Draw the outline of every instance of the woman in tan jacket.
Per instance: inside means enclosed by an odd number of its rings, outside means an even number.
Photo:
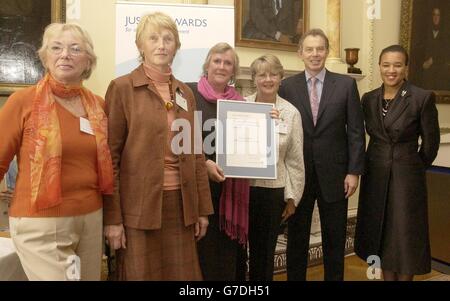
[[[180,43],[176,25],[170,17],[162,13],[156,12],[142,17],[137,29],[136,43],[142,58],[142,64],[130,73],[111,82],[106,95],[107,111],[109,118],[109,143],[113,160],[115,187],[113,199],[105,201],[104,221],[106,238],[111,248],[117,250],[117,280],[202,280],[195,243],[205,235],[208,224],[207,216],[213,212],[204,155],[200,153],[194,153],[194,112],[196,108],[194,99],[191,89],[173,76],[170,67]],[[181,133],[170,129],[178,128]],[[184,137],[178,144],[179,137]],[[176,125],[183,124],[182,129]]]

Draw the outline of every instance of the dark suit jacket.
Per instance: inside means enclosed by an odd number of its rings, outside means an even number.
[[[274,4],[273,0],[250,0],[249,19],[245,25],[243,32],[244,38],[267,40],[275,40],[276,31],[280,31],[282,34],[291,36],[295,35],[297,20],[294,21],[293,0],[283,0],[283,5],[278,14],[275,16]]]
[[[361,175],[363,171],[364,165],[365,139],[364,124],[359,95],[355,80],[347,76],[326,71],[316,126],[314,127],[306,80],[304,72],[283,80],[279,91],[279,95],[294,104],[301,113],[304,133],[304,154],[306,177],[305,195],[310,193],[312,173],[316,171],[323,200],[330,203],[345,199],[344,186],[344,179],[347,174]]]

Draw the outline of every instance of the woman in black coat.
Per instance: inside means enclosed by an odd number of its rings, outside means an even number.
[[[380,55],[379,64],[383,86],[365,94],[362,99],[367,132],[370,137],[366,158],[366,171],[361,181],[355,242],[355,253],[365,261],[371,254],[380,257],[384,280],[412,280],[414,275],[428,273],[431,269],[431,261],[428,228],[427,197],[425,170],[431,165],[437,154],[440,138],[438,119],[434,93],[417,87],[406,81],[408,59],[408,55],[404,48],[398,45],[393,45],[383,50]]]

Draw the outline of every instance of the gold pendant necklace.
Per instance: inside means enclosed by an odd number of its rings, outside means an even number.
[[[172,81],[170,78],[168,83],[169,85],[170,101],[166,102],[165,105],[167,111],[171,110],[174,106],[174,97],[172,89]]]
[[[152,83],[155,90],[163,101],[164,101],[164,105],[167,111],[171,110],[174,106],[174,95],[172,89],[172,81],[170,78],[168,82],[169,88],[170,100],[168,101],[164,100],[164,99],[157,89],[155,84],[153,80],[150,78],[151,83]]]
[[[171,101],[168,102],[167,103],[166,101],[165,106],[167,110],[171,110],[173,107],[173,102]]]

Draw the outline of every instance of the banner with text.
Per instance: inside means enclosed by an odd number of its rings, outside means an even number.
[[[234,7],[228,6],[195,5],[177,4],[142,3],[123,2],[116,2],[116,76],[120,76],[128,73],[139,65],[139,53],[135,44],[136,29],[141,16],[149,13],[158,11],[163,12],[171,16],[177,24],[180,36],[181,46],[175,57],[172,67],[173,73],[179,80],[186,82],[198,81],[202,71],[202,66],[206,57],[207,53],[212,46],[219,42],[226,42],[234,47]]]

